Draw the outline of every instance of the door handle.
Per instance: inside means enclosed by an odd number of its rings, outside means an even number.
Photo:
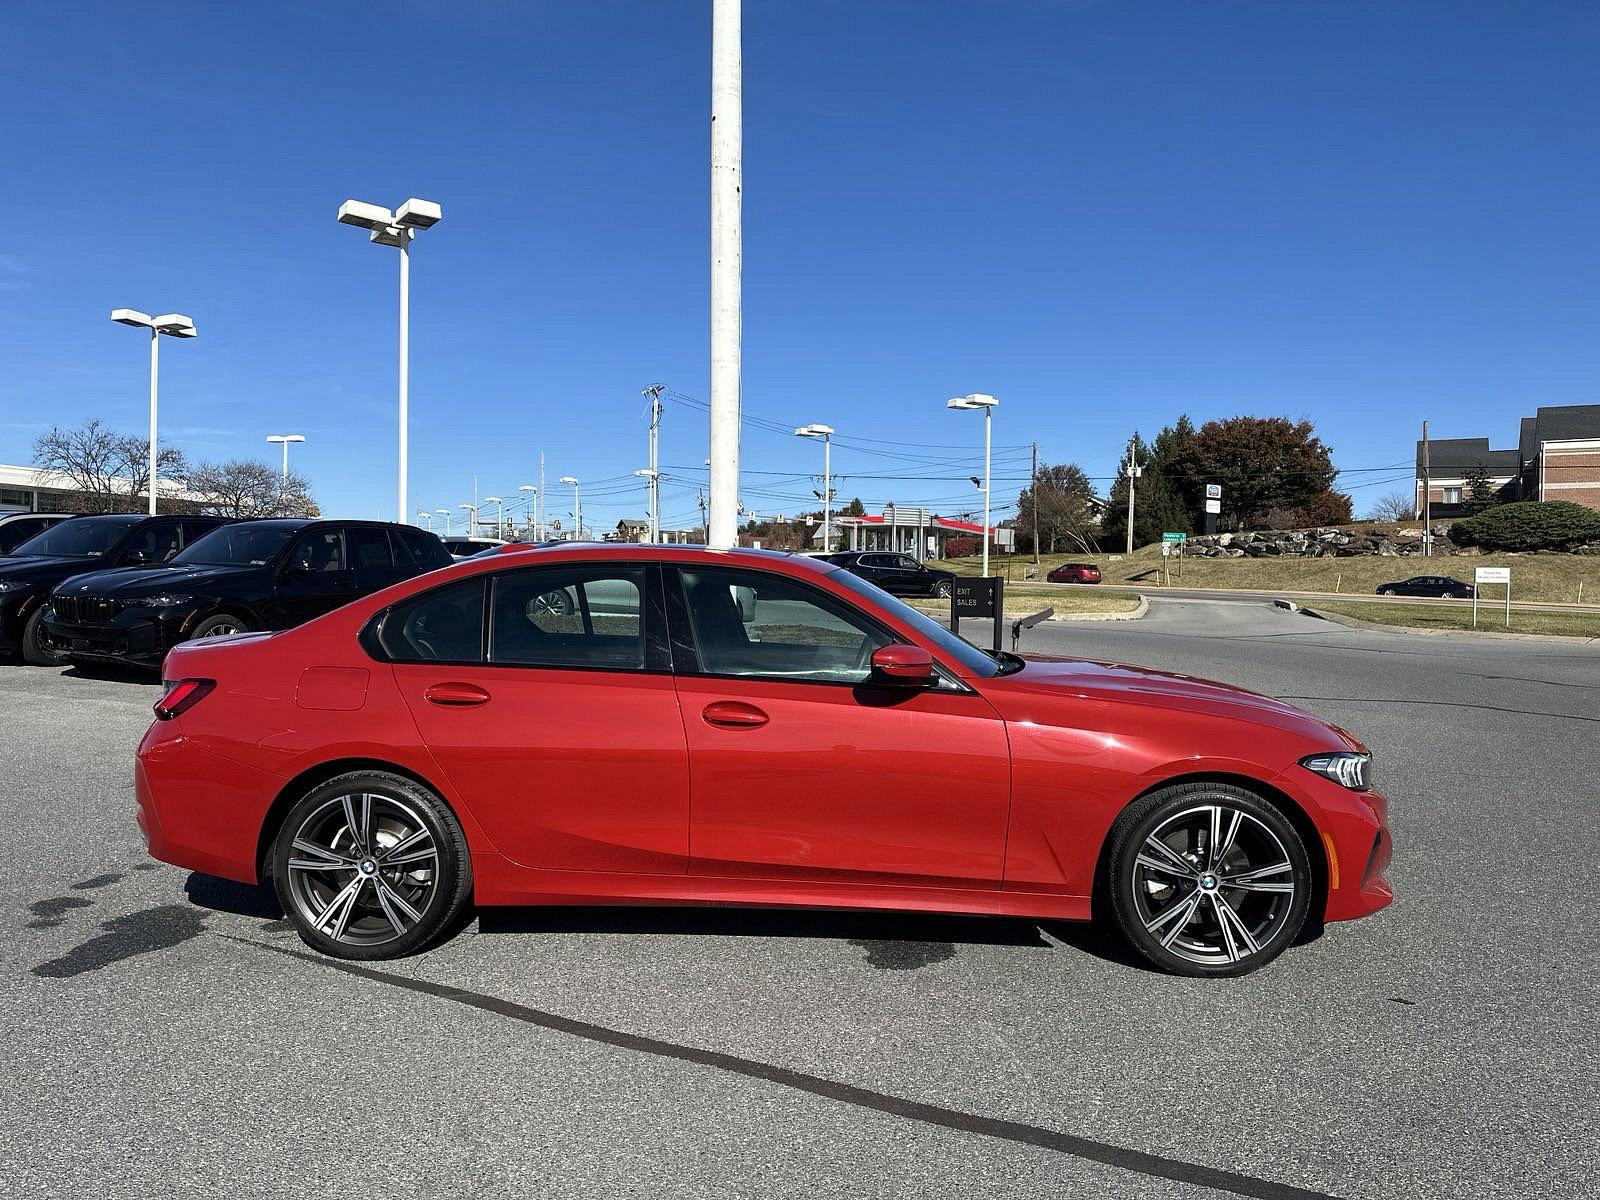
[[[768,723],[769,717],[765,712],[751,704],[734,701],[719,701],[707,705],[702,714],[703,721],[713,726],[732,729],[760,727]]]
[[[451,707],[480,705],[490,700],[490,694],[482,688],[471,684],[456,682],[445,682],[431,685],[424,692],[425,699],[436,705]]]

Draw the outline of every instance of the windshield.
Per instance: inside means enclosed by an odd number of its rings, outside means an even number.
[[[12,553],[18,556],[55,556],[85,558],[100,558],[114,550],[136,522],[113,519],[80,518],[63,522],[21,544]]]
[[[272,560],[287,542],[299,532],[302,527],[294,525],[244,525],[222,526],[204,536],[177,555],[172,561],[177,564],[261,566]]]
[[[839,570],[830,577],[887,611],[917,631],[940,651],[976,676],[988,678],[1008,672],[988,654],[956,635],[929,616],[849,571]]]

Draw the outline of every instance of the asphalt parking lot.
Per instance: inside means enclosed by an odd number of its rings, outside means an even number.
[[[0,783],[7,920],[0,1016],[9,1082],[0,1094],[0,1152],[7,1196],[328,1195],[891,1197],[1576,1197],[1600,1194],[1600,986],[1600,892],[1600,647],[1350,630],[1259,605],[1162,600],[1138,623],[1051,623],[1027,634],[1023,649],[1128,660],[1224,679],[1293,700],[1357,731],[1373,748],[1394,824],[1396,904],[1371,920],[1335,926],[1243,980],[1175,980],[1137,967],[1085,928],[932,917],[711,910],[524,910],[488,914],[438,951],[367,972],[305,957],[266,895],[149,861],[133,822],[130,757],[156,694],[151,684],[0,666],[7,741]]]

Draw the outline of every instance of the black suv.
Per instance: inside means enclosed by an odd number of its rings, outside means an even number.
[[[44,621],[50,644],[69,660],[158,667],[170,647],[185,640],[233,633],[290,628],[382,588],[453,562],[437,536],[416,527],[375,522],[292,519],[272,519],[234,523],[194,543],[159,571],[107,570],[70,579],[56,589]]]
[[[867,551],[838,553],[827,556],[826,560],[867,580],[893,595],[949,597],[955,576],[951,572],[928,568],[909,555],[895,552]]]
[[[62,514],[23,512],[0,512],[0,556],[12,554],[19,545],[62,521],[69,519],[70,514]]]
[[[227,522],[225,518],[197,516],[145,516],[132,514],[80,516],[64,520],[16,547],[11,556],[0,559],[0,654],[15,655],[20,651],[25,661],[44,666],[59,662],[44,638],[43,617],[51,590],[67,578],[107,567],[126,567],[140,573],[156,568],[178,554],[184,548]]]

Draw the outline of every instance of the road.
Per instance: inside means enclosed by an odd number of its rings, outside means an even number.
[[[1365,593],[1332,593],[1296,590],[1265,590],[1184,588],[1180,582],[1167,587],[1152,580],[1136,584],[1045,584],[1051,588],[1078,589],[1091,592],[1113,592],[1194,600],[1217,599],[1245,602],[1257,602],[1280,598],[1301,602],[1332,601],[1401,605],[1427,605],[1470,609],[1473,601],[1438,597],[1382,596]],[[1600,605],[1512,600],[1512,610],[1582,613],[1600,613]],[[1485,594],[1479,601],[1480,610],[1492,613],[1505,607],[1504,595],[1496,588],[1496,595]]]
[[[150,686],[0,666],[9,753],[0,775],[7,867],[0,890],[11,919],[0,976],[0,1026],[10,1081],[0,1105],[7,1196],[312,1195],[603,1197],[1218,1197],[1574,1197],[1599,1194],[1600,1004],[1595,981],[1600,840],[1593,779],[1600,729],[1600,656],[1590,647],[1355,631],[1264,606],[1159,600],[1138,623],[1048,624],[1024,635],[1024,649],[1129,660],[1236,681],[1299,702],[1357,731],[1372,744],[1394,810],[1396,905],[1369,921],[1335,926],[1244,980],[1181,981],[1142,970],[1086,929],[1005,921],[724,910],[530,910],[487,915],[438,951],[363,974],[305,957],[264,894],[149,862],[132,823],[128,754],[149,717]]]

